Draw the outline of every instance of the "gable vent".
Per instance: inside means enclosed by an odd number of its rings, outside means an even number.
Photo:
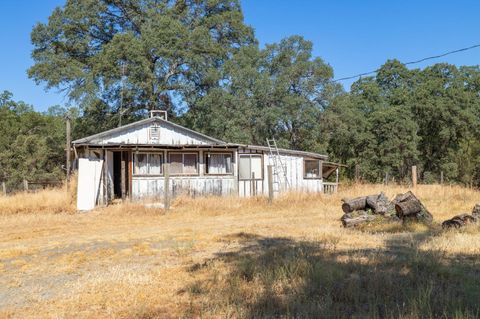
[[[158,143],[160,140],[160,126],[156,124],[150,126],[149,131],[149,137],[151,142],[154,143]]]
[[[167,111],[159,110],[151,110],[150,113],[150,118],[157,117],[158,117],[166,121],[167,121]]]

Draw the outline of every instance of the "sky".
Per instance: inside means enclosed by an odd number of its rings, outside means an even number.
[[[291,35],[300,35],[313,42],[314,56],[319,56],[333,67],[336,79],[378,69],[387,59],[396,58],[403,62],[411,61],[480,43],[480,1],[476,0],[415,0],[392,1],[372,0],[332,0],[328,1],[314,0],[241,0],[246,23],[252,26],[261,45],[277,42]],[[54,8],[63,4],[65,0],[26,0],[20,1],[0,0],[0,40],[2,44],[0,51],[0,91],[7,90],[13,93],[15,100],[21,100],[34,106],[37,111],[44,111],[51,105],[68,105],[68,99],[61,93],[54,89],[46,91],[44,85],[37,85],[27,75],[27,69],[32,65],[30,35],[33,26],[39,22],[47,22],[48,17]],[[460,65],[480,65],[480,48],[479,48],[419,64],[414,67],[424,67],[435,63],[444,62]],[[353,80],[343,82],[347,91]]]

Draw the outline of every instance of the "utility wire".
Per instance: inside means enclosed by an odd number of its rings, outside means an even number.
[[[420,63],[428,60],[440,58],[449,55],[456,53],[470,50],[476,48],[480,47],[480,44],[476,44],[469,47],[467,47],[451,51],[441,54],[433,56],[426,57],[421,59],[404,63],[402,64],[407,65],[408,65]],[[356,75],[340,78],[332,80],[332,82],[337,82],[352,79],[377,73],[380,69],[376,69],[376,70],[358,74]]]

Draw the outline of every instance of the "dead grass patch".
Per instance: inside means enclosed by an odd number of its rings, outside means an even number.
[[[146,207],[140,203],[125,203],[98,209],[91,213],[71,214],[72,202],[63,190],[48,190],[43,193],[17,195],[0,199],[0,208],[7,207],[0,216],[0,317],[159,318],[198,318],[316,317],[320,312],[324,317],[435,318],[474,318],[480,315],[476,300],[480,298],[478,259],[480,252],[480,229],[474,225],[458,230],[442,231],[440,222],[462,212],[469,212],[480,199],[480,192],[455,186],[420,185],[413,191],[435,217],[432,227],[414,224],[373,224],[357,229],[341,228],[341,198],[384,192],[390,197],[408,191],[407,186],[353,185],[334,195],[291,193],[278,197],[271,206],[265,198],[210,197],[198,198],[178,197],[172,203],[172,208],[167,214],[163,209]],[[40,209],[34,207],[37,201],[45,201]]]

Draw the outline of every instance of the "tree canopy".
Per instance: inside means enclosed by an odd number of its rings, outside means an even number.
[[[38,23],[31,32],[34,65],[27,71],[30,77],[49,88],[64,90],[70,99],[80,107],[80,116],[75,121],[74,137],[94,133],[142,118],[148,109],[166,109],[173,121],[210,135],[233,142],[263,144],[266,138],[275,137],[281,146],[301,150],[329,153],[331,160],[347,164],[344,177],[353,178],[357,166],[364,181],[379,182],[387,174],[398,181],[409,180],[410,166],[417,165],[424,182],[437,182],[442,171],[447,181],[480,186],[480,66],[458,66],[440,63],[421,69],[410,69],[397,60],[387,60],[374,76],[359,78],[348,91],[333,81],[334,70],[327,62],[314,55],[311,42],[298,35],[289,36],[276,43],[260,46],[251,27],[245,24],[238,0],[67,0],[65,5],[54,10],[46,23]],[[38,163],[22,164],[43,167],[52,173],[59,162],[47,154],[56,154],[47,138],[61,139],[61,132],[50,133],[44,123],[52,120],[56,128],[58,116],[51,114],[36,114],[24,103],[12,101],[9,93],[4,93],[0,100],[2,116],[4,136],[17,136],[19,150],[29,143],[22,142],[35,132],[43,136],[32,144],[43,150]],[[13,174],[13,168],[6,169],[11,147],[0,136],[1,161],[4,174]],[[25,118],[30,122],[23,127],[15,124]],[[20,168],[20,175],[28,168]],[[25,149],[30,154],[37,150]]]

